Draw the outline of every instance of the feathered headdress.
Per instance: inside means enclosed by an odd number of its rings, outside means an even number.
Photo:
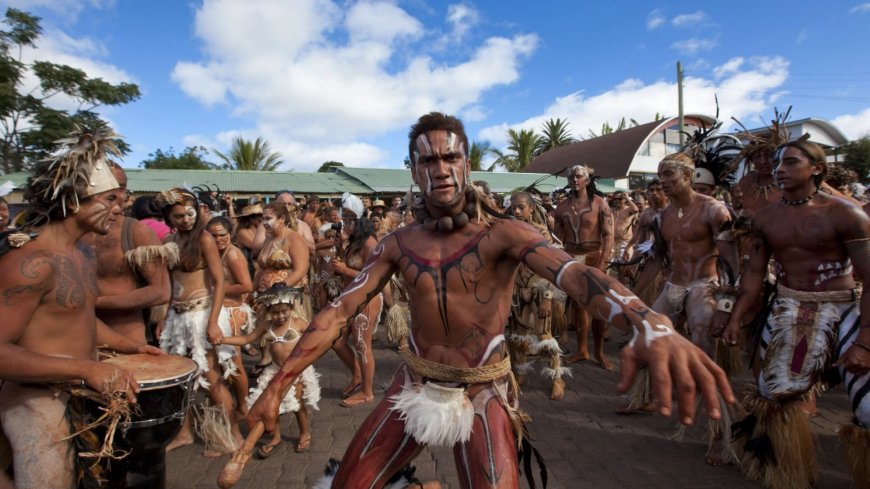
[[[748,141],[739,155],[733,160],[732,167],[732,171],[737,171],[737,165],[743,160],[750,161],[755,154],[768,154],[772,156],[777,148],[781,145],[789,141],[789,132],[786,126],[792,107],[790,106],[783,114],[774,108],[774,117],[767,131],[755,133],[750,132],[738,119],[731,118],[743,129],[735,135],[742,140]]]
[[[59,146],[56,154],[44,160],[48,165],[46,171],[34,176],[30,186],[41,185],[45,188],[40,198],[47,201],[54,201],[60,199],[63,215],[67,216],[67,199],[72,198],[77,208],[80,199],[118,188],[119,185],[112,172],[109,158],[113,156],[118,157],[122,155],[115,142],[120,136],[105,124],[101,124],[92,131],[79,126],[67,137],[56,142]]]
[[[196,198],[194,194],[187,190],[179,187],[175,187],[167,190],[160,191],[154,198],[154,202],[161,211],[167,207],[170,207],[174,205],[183,205],[188,201],[196,202]]]
[[[274,284],[268,289],[262,292],[256,294],[255,301],[258,306],[265,307],[269,307],[278,304],[296,304],[301,301],[303,288],[289,287],[283,282],[279,282]]]
[[[716,186],[724,186],[729,187],[735,183],[732,166],[735,159],[741,154],[743,147],[738,138],[728,135],[721,135],[717,132],[723,123],[719,122],[708,128],[703,125],[690,135],[682,151],[691,157],[695,164],[694,182]]]
[[[362,218],[364,214],[365,210],[363,203],[360,198],[350,193],[346,192],[342,194],[342,208],[350,211],[354,213],[358,218]]]

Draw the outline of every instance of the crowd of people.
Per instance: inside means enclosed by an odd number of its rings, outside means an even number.
[[[525,435],[529,416],[519,406],[519,393],[535,370],[551,381],[550,399],[560,401],[573,365],[591,358],[605,370],[613,367],[603,348],[611,326],[633,335],[622,351],[620,390],[628,394],[616,412],[656,411],[669,416],[676,400],[681,423],[693,424],[699,397],[709,420],[708,464],[738,464],[745,474],[773,488],[809,487],[815,482],[815,458],[808,420],[824,387],[844,382],[855,421],[840,432],[856,485],[870,483],[870,319],[860,286],[870,275],[870,220],[849,174],[833,180],[823,149],[803,138],[790,141],[778,119],[764,136],[745,135],[746,144],[704,128],[680,152],[665,156],[645,188],[604,194],[596,188],[594,170],[579,162],[567,170],[567,187],[548,194],[533,185],[501,196],[469,178],[468,141],[461,120],[432,112],[415,122],[409,135],[410,175],[419,190],[386,201],[347,193],[335,200],[284,192],[242,201],[211,187],[175,188],[131,200],[111,132],[105,127],[73,134],[53,159],[36,165],[27,186],[28,211],[0,236],[3,326],[0,341],[0,420],[10,446],[15,487],[74,487],[90,475],[74,452],[67,403],[83,390],[135,404],[139,386],[130,371],[99,360],[98,351],[187,356],[196,363],[195,387],[203,391],[176,434],[167,443],[167,452],[203,437],[205,457],[237,452],[250,428],[260,422],[271,435],[256,452],[268,458],[281,442],[278,414],[294,413],[298,427],[297,453],[312,446],[310,415],[322,400],[316,360],[333,350],[348,371],[339,403],[348,408],[377,402],[339,462],[332,462],[318,487],[382,487],[412,473],[406,469],[423,446],[452,446],[462,487],[519,487],[519,464],[536,452]],[[381,324],[404,362],[381,397],[376,391],[373,334]],[[729,378],[749,367],[756,382],[737,404]],[[407,480],[408,487],[438,488],[439,483]],[[9,227],[8,208],[0,201],[0,222]],[[256,357],[246,372],[243,355]]]

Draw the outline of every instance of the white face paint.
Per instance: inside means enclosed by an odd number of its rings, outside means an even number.
[[[191,206],[185,206],[186,217],[190,218],[195,219],[197,212],[195,208]]]
[[[277,220],[276,217],[272,216],[269,216],[264,218],[263,219],[262,221],[264,226],[267,230],[271,230],[274,229],[277,224]]]
[[[427,181],[427,189],[426,191],[427,195],[431,193],[433,187],[431,173],[429,168],[426,169]]]

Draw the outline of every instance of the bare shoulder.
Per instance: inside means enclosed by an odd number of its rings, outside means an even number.
[[[862,208],[848,199],[820,192],[816,198],[818,204],[827,207],[826,212],[840,235],[846,240],[858,239],[870,237],[870,218]]]
[[[159,245],[160,241],[155,231],[150,227],[141,221],[128,217],[124,219],[130,219],[134,228],[134,241],[137,246]]]
[[[526,246],[537,243],[542,242],[548,243],[547,238],[535,227],[523,221],[516,219],[503,219],[499,218],[493,220],[490,232],[494,241],[504,243],[510,247],[517,246]]]

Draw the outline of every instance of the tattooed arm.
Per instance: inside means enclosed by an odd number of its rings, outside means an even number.
[[[710,417],[717,420],[721,415],[716,387],[720,389],[725,400],[731,404],[735,400],[725,373],[701,350],[679,334],[675,334],[667,318],[650,310],[627,289],[598,269],[581,264],[562,251],[550,246],[540,237],[532,234],[533,228],[521,222],[505,222],[499,237],[508,245],[507,253],[519,260],[541,276],[553,282],[595,316],[624,329],[632,328],[636,336],[623,350],[621,380],[617,390],[625,391],[633,384],[639,368],[644,364],[649,365],[656,399],[660,414],[667,416],[671,414],[673,383],[677,389],[676,395],[682,424],[691,424],[694,418],[696,391],[700,391]]]
[[[118,368],[86,358],[75,358],[46,355],[18,345],[28,334],[27,328],[39,328],[31,321],[53,321],[59,319],[50,310],[56,308],[62,311],[84,307],[68,297],[60,297],[57,290],[61,288],[72,289],[71,284],[62,285],[73,277],[59,277],[59,261],[69,259],[44,250],[27,251],[22,249],[11,252],[0,261],[0,276],[4,277],[0,291],[0,316],[3,320],[0,324],[0,378],[20,382],[47,382],[83,379],[91,387],[100,391],[108,386],[127,391],[129,397],[134,403],[138,385],[130,374]]]
[[[748,265],[741,275],[739,293],[734,305],[727,325],[722,334],[722,338],[727,344],[735,345],[739,342],[740,321],[761,294],[763,285],[768,269],[768,264],[772,253],[764,238],[761,226],[764,216],[764,211],[760,211],[754,220],[752,227],[751,257]]]
[[[161,350],[153,346],[138,342],[119,333],[105,324],[104,322],[97,318],[96,321],[96,344],[100,346],[116,352],[128,354],[145,353],[155,355],[161,355],[166,353]]]
[[[395,238],[387,237],[377,245],[363,268],[353,281],[348,285],[340,296],[315,316],[294,349],[258,400],[251,408],[247,418],[250,427],[258,421],[263,421],[268,432],[274,430],[277,419],[279,403],[291,386],[294,379],[316,360],[331,348],[333,342],[339,337],[340,329],[346,325],[348,320],[360,312],[371,299],[379,293],[396,269],[394,256],[396,252]]]

